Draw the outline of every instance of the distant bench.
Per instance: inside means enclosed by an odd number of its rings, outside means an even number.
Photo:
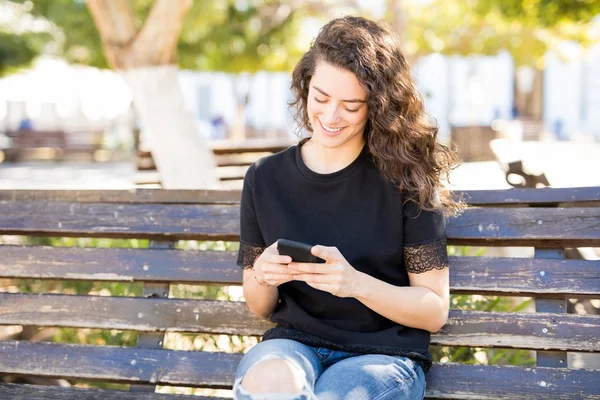
[[[12,137],[12,145],[8,148],[0,149],[4,154],[7,161],[18,161],[26,157],[45,152],[49,154],[43,158],[61,159],[68,155],[75,154],[87,154],[93,157],[96,151],[102,148],[101,140],[99,137],[103,133],[86,131],[78,132],[68,132],[61,130],[19,130],[17,131],[7,132],[7,136]]]
[[[217,174],[222,184],[228,188],[241,188],[241,184],[244,176],[249,166],[255,161],[260,158],[286,149],[295,143],[292,139],[280,138],[282,139],[250,139],[241,141],[227,140],[211,140],[207,142],[208,146],[212,149],[217,167]],[[160,186],[160,178],[150,150],[146,149],[139,149],[137,155],[137,168],[138,172],[135,183],[139,186],[149,185]]]
[[[130,282],[144,282],[143,297],[132,297],[23,293],[0,293],[0,325],[113,329],[139,332],[137,348],[5,340],[0,342],[0,375],[63,378],[73,382],[90,380],[133,384],[130,392],[107,390],[9,384],[0,384],[1,399],[189,399],[193,397],[152,393],[156,384],[231,389],[235,367],[243,355],[220,352],[171,350],[163,348],[164,332],[260,335],[273,324],[252,315],[243,302],[169,298],[170,285],[185,284],[241,285],[242,272],[235,264],[236,252],[175,250],[176,240],[239,240],[239,191],[182,191],[142,190],[134,191],[0,191],[0,235],[14,235],[150,239],[149,249],[85,248],[0,246],[0,278]],[[537,367],[435,363],[428,376],[427,398],[482,399],[554,398],[600,399],[600,370],[567,368],[567,351],[600,353],[600,316],[566,314],[567,298],[600,298],[600,261],[564,259],[564,247],[600,246],[600,187],[571,189],[516,189],[504,191],[475,191],[463,193],[470,206],[460,217],[448,220],[449,244],[472,246],[535,246],[535,258],[476,257],[450,256],[451,293],[464,294],[535,297],[535,313],[517,313],[451,310],[448,324],[432,337],[432,343],[445,346],[492,347],[537,351]]]

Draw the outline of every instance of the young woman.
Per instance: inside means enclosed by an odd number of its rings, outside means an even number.
[[[292,81],[298,126],[309,133],[298,145],[255,162],[245,176],[241,208],[241,234],[238,264],[243,268],[244,295],[251,312],[277,323],[241,360],[235,378],[234,393],[235,399],[422,399],[425,391],[425,374],[432,363],[429,352],[430,332],[436,332],[446,323],[449,305],[449,284],[446,247],[445,216],[458,210],[461,205],[453,202],[442,183],[457,160],[455,154],[437,142],[437,128],[428,123],[423,106],[396,37],[383,25],[358,17],[345,17],[328,22],[295,68]],[[326,263],[298,263],[278,253],[276,241],[281,238],[312,244],[312,253]]]

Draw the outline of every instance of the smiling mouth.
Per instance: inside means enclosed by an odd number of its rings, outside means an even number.
[[[329,127],[321,122],[319,118],[319,122],[324,130],[331,133],[336,133],[344,129],[344,127],[338,128],[333,128]]]

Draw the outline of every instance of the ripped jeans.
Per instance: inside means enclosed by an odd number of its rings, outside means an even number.
[[[241,400],[348,400],[384,400],[388,399],[401,400],[423,399],[425,392],[425,376],[421,367],[410,359],[405,357],[376,354],[359,354],[308,346],[293,340],[283,339],[271,339],[255,345],[243,358],[237,368],[233,389],[234,399]],[[301,393],[296,394],[282,393],[249,393],[243,386],[242,378],[255,363],[272,358],[279,358],[289,361],[298,368],[304,378],[304,387]]]

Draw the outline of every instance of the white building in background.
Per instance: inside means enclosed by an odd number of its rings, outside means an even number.
[[[546,60],[546,67],[544,75],[544,116],[545,128],[554,133],[559,139],[580,139],[600,142],[600,44],[585,51],[574,45],[570,50],[572,61],[566,61],[554,53],[548,53]]]
[[[426,112],[437,120],[439,127],[439,136],[441,140],[449,139],[451,126],[482,125],[489,125],[496,119],[512,119],[513,93],[513,66],[512,59],[508,53],[504,52],[496,56],[479,56],[475,55],[466,57],[452,56],[448,57],[437,54],[422,57],[413,69],[413,74],[418,87],[425,101]]]
[[[33,120],[34,127],[78,130],[88,126],[92,129],[104,128],[108,130],[108,148],[131,136],[123,126],[131,126],[131,93],[119,75],[111,71],[102,71],[87,67],[69,66],[60,60],[41,59],[34,69],[0,79],[0,132],[17,127],[22,118],[27,116]],[[511,119],[513,104],[513,62],[508,52],[493,56],[446,57],[436,53],[422,58],[413,68],[414,78],[425,102],[426,112],[438,122],[441,141],[449,138],[451,126],[488,125],[496,119]],[[287,107],[292,95],[290,89],[291,78],[289,73],[260,72],[252,76],[248,74],[236,75],[214,72],[181,71],[179,82],[190,109],[198,119],[199,133],[209,137],[222,137],[223,132],[214,129],[212,122],[219,117],[229,127],[236,124],[238,102],[247,94],[246,124],[256,129],[283,131],[292,135],[292,113]],[[563,138],[586,135],[600,142],[600,45],[590,51],[588,59],[565,63],[552,54],[548,53],[544,84],[544,116],[545,128]]]

